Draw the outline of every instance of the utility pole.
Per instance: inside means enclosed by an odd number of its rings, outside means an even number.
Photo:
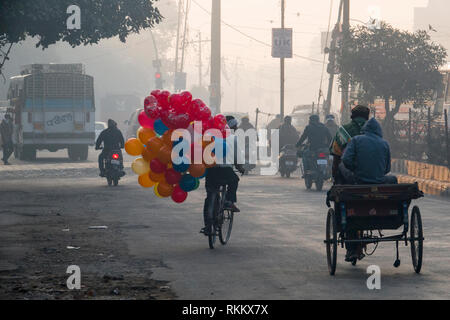
[[[284,119],[284,101],[285,81],[285,58],[280,58],[280,111],[281,119]],[[284,29],[285,27],[285,0],[281,0],[281,28]]]
[[[349,92],[349,76],[347,70],[342,69],[341,72],[342,95],[341,100],[341,122],[346,122],[350,119]],[[343,0],[343,23],[342,30],[343,34],[342,55],[346,55],[348,51],[348,47],[350,32],[350,0]]]
[[[186,41],[187,26],[188,18],[189,4],[189,0],[187,0],[186,3],[185,15],[184,28],[183,40],[182,47],[182,54],[181,61],[180,72],[183,72],[184,64],[185,51]]]
[[[175,54],[175,58],[174,77],[174,88],[176,88],[175,82],[176,80],[176,75],[178,71],[178,63],[179,47],[180,29],[181,23],[182,9],[183,5],[182,0],[179,0],[178,3],[178,24],[177,29],[176,46],[175,50],[176,50]]]
[[[202,87],[202,42],[201,33],[200,31],[198,35],[199,41],[198,40],[199,54],[199,61],[198,66],[199,70],[199,75],[198,86],[201,87]]]
[[[336,66],[335,61],[336,63],[336,55],[337,45],[336,45],[338,37],[340,30],[341,19],[342,15],[343,1],[341,0],[338,13],[338,19],[334,29],[332,32],[332,39],[329,52],[329,58],[328,73],[330,74],[329,79],[327,96],[323,107],[324,113],[324,117],[330,113],[332,96],[333,91],[334,79]]]
[[[215,115],[220,113],[221,97],[221,0],[212,0],[211,23],[211,55],[210,78],[210,107]]]

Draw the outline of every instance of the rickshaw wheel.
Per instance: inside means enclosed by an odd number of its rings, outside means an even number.
[[[412,261],[414,269],[416,273],[420,273],[422,265],[423,249],[423,235],[422,222],[421,218],[420,209],[415,205],[412,210],[411,216],[410,227],[410,238],[418,238],[421,240],[410,240],[411,253]]]
[[[328,268],[330,275],[335,275],[337,256],[337,245],[338,241],[337,236],[337,223],[335,214],[334,209],[330,208],[327,215],[326,234],[326,244],[327,260]]]

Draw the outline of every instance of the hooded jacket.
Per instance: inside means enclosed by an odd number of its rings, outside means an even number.
[[[382,131],[381,127],[376,119],[372,118],[364,125],[361,131],[362,135],[353,137],[345,150],[342,160],[346,168],[353,172],[358,183],[377,184],[383,183],[385,175],[390,172],[391,166],[391,158],[389,144],[382,137]]]

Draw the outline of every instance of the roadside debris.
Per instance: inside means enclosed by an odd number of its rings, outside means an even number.
[[[77,250],[81,248],[80,247],[68,246],[65,248],[69,249],[73,249]]]
[[[108,229],[108,227],[106,226],[89,226],[89,229]]]

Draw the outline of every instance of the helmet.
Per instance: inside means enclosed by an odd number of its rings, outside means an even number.
[[[314,122],[316,123],[320,121],[320,119],[318,115],[316,114],[314,114],[310,116],[309,119],[310,122]]]

